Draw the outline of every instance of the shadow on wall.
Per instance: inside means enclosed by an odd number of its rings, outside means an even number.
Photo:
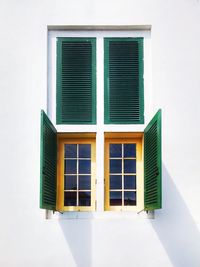
[[[195,222],[192,217],[188,208],[186,205],[184,200],[178,191],[172,179],[164,165],[163,168],[163,210],[156,212],[156,219],[152,223],[153,227],[156,232],[166,251],[174,267],[200,267],[200,234]]]
[[[62,215],[59,221],[60,225],[67,243],[74,259],[76,265],[74,266],[81,267],[92,267],[92,233],[91,222],[91,218],[89,215],[87,219],[76,218],[76,212],[72,215],[74,217],[65,219]],[[67,262],[66,265],[67,267]]]

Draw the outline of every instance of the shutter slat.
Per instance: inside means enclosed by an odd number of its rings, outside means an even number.
[[[40,169],[41,167],[40,182],[40,208],[52,210],[56,210],[56,177],[57,173],[56,169],[57,165],[57,135],[56,130],[49,119],[48,118],[44,111],[41,111],[41,164]]]
[[[144,196],[145,210],[149,210],[160,209],[162,206],[162,191],[161,187],[162,173],[162,169],[161,146],[161,110],[159,110],[151,121],[146,128],[144,132],[144,187],[145,185],[144,192]]]
[[[143,38],[105,38],[105,123],[137,123],[139,124],[144,122],[144,118],[143,113],[144,113],[143,92]]]
[[[66,124],[70,123],[81,124],[87,123],[91,124],[95,123],[96,118],[95,103],[96,92],[95,91],[95,81],[96,77],[95,68],[96,68],[95,64],[95,38],[58,38],[57,45],[57,52],[58,50],[57,59],[57,124]]]

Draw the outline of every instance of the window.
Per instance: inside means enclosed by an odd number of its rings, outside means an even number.
[[[139,204],[137,195],[141,195],[142,189],[142,172],[144,175],[144,192],[143,196],[144,202],[143,209],[148,210],[152,210],[161,208],[161,201],[162,197],[161,190],[162,164],[161,157],[161,111],[159,110],[144,130],[144,133],[110,133],[105,134],[106,140],[105,168],[106,184],[106,210],[118,210],[119,208],[123,210],[128,210],[127,207],[137,206],[134,204]],[[71,140],[66,140],[66,134],[64,141],[58,141],[60,136],[46,114],[42,110],[41,115],[41,176],[40,199],[40,207],[45,209],[65,211],[66,210],[94,210],[94,184],[95,162],[94,141],[83,141],[84,133],[79,133],[80,140],[74,139],[75,134],[71,134]],[[79,186],[83,177],[78,176],[90,176],[91,189],[83,189],[82,184],[80,190]],[[144,152],[141,161],[141,140],[137,141],[131,137],[136,135],[143,136],[143,148]],[[71,176],[76,176],[76,188],[70,190],[70,185],[74,177]],[[91,144],[90,150],[92,154],[88,154],[88,146],[79,146],[82,144]],[[94,139],[94,134],[88,133],[86,136]],[[70,176],[71,182],[66,181],[64,176]],[[58,180],[57,177],[57,156],[58,158]],[[74,153],[72,157],[72,148],[69,144],[73,145]],[[144,174],[141,168],[144,162]],[[69,192],[73,192],[73,207],[72,204],[72,194]],[[134,146],[138,147],[135,154]],[[125,138],[118,138],[124,134]],[[118,136],[117,140],[111,138]],[[58,149],[58,155],[57,150],[58,145],[62,147]],[[66,161],[70,161],[68,167]],[[87,194],[81,194],[81,192],[87,192]],[[68,196],[66,201],[65,198],[66,193]],[[82,151],[86,150],[82,155]],[[118,195],[121,194],[121,199]],[[136,180],[136,187],[134,184]]]
[[[146,98],[151,96],[148,83],[143,81],[143,77],[147,77],[148,55],[147,50],[149,34],[140,32],[100,31],[64,32],[60,31],[49,34],[50,42],[48,87],[48,117],[43,110],[41,116],[41,174],[40,207],[46,209],[62,211],[105,211],[151,210],[161,208],[161,111],[158,111],[144,130],[144,91]],[[148,99],[145,103],[145,111],[148,115],[151,109]]]
[[[57,182],[57,188],[58,192],[57,197],[57,210],[64,211],[90,211],[95,210],[95,169],[96,164],[95,153],[95,134],[92,139],[90,133],[90,139],[87,134],[81,134],[82,138],[76,138],[77,134],[58,134],[58,148],[57,155],[58,153]]]
[[[132,210],[141,210],[143,206],[143,196],[144,192],[143,187],[144,187],[143,182],[144,181],[143,174],[143,167],[142,144],[142,134],[118,133],[106,133],[105,136],[105,203],[105,210],[125,210],[123,211]]]

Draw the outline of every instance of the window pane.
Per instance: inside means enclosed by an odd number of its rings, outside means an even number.
[[[77,172],[77,160],[65,160],[65,174],[76,174]]]
[[[110,189],[122,189],[122,176],[120,175],[110,175]]]
[[[76,158],[77,156],[77,145],[75,144],[65,144],[65,148],[64,146],[65,152],[65,158]]]
[[[65,176],[67,175],[65,175],[64,185],[64,189],[67,190],[77,190],[77,176],[73,175],[74,176],[70,175]]]
[[[91,176],[89,175],[79,175],[79,190],[88,190],[86,189],[90,190],[91,188]]]
[[[124,189],[136,189],[136,176],[134,175],[124,175]]]
[[[79,173],[82,174],[90,174],[91,172],[91,160],[79,160]]]
[[[136,144],[124,144],[124,157],[136,157]]]
[[[122,204],[122,192],[112,192],[114,191],[110,192],[110,205],[113,206],[121,206]]]
[[[91,206],[91,193],[89,192],[79,192],[79,206]]]
[[[124,205],[129,205],[133,206],[131,205],[136,205],[136,192],[132,191],[133,192],[127,191],[129,192],[125,191],[124,194]]]
[[[75,192],[64,192],[64,206],[77,206],[77,193]]]
[[[134,158],[133,160],[129,159],[125,159],[124,162],[124,173],[136,173],[136,161]]]
[[[110,173],[122,173],[122,160],[120,159],[121,160],[115,159],[111,160],[110,161]]]
[[[79,147],[79,158],[91,158],[91,145],[89,144],[80,144]]]
[[[122,145],[120,144],[110,144],[110,158],[115,157],[122,157]]]

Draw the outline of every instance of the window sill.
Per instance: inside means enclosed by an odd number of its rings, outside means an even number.
[[[153,219],[155,218],[154,213],[154,211],[149,211],[148,213],[144,211],[143,211],[139,213],[135,211],[109,211],[105,211],[85,212],[65,212],[61,213],[57,212],[54,213],[51,211],[46,210],[46,219],[67,220],[85,219],[89,220],[96,219],[136,219],[140,218],[147,219]]]

